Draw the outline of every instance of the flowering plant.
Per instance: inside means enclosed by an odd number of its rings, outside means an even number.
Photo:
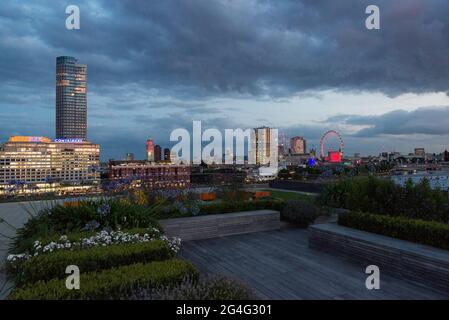
[[[90,237],[82,238],[76,241],[70,241],[67,236],[63,235],[56,241],[45,244],[38,240],[34,242],[33,248],[30,252],[18,254],[10,254],[7,258],[7,262],[14,263],[26,260],[38,255],[52,252],[58,250],[77,250],[89,248],[96,246],[107,246],[121,244],[125,244],[147,242],[159,239],[165,241],[169,249],[176,253],[179,251],[181,243],[181,239],[176,237],[171,239],[161,234],[160,230],[156,228],[150,228],[144,233],[131,233],[120,231],[111,231],[103,230]]]

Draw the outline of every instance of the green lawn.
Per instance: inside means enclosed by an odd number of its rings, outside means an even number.
[[[270,192],[272,197],[278,198],[284,200],[301,200],[308,201],[312,202],[314,200],[315,196],[311,195],[302,194],[294,192],[285,191],[277,190],[265,190]]]

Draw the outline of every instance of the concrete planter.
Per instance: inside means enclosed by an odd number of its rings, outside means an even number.
[[[233,213],[217,214],[192,217],[159,220],[167,236],[171,237],[178,236],[184,241],[204,239],[221,237],[240,234],[280,229],[280,212],[271,210],[260,210],[256,211],[238,212]]]
[[[365,268],[370,264],[376,265],[380,268],[381,272],[385,272],[399,277],[431,288],[446,293],[449,299],[449,251],[444,250],[384,236],[357,230],[333,224],[312,225],[309,229],[309,247],[348,259],[361,264],[361,267]]]

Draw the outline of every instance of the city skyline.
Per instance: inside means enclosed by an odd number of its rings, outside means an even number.
[[[219,1],[191,4],[187,2],[168,1],[164,4],[118,1],[78,1],[81,11],[81,30],[71,31],[65,29],[64,5],[48,1],[32,1],[26,5],[16,2],[2,3],[0,46],[2,57],[0,64],[0,115],[1,119],[0,141],[5,142],[11,135],[54,136],[54,112],[55,98],[54,61],[57,56],[73,56],[89,67],[89,139],[102,146],[102,159],[121,159],[128,152],[133,152],[139,159],[144,159],[144,142],[149,135],[162,147],[169,146],[169,132],[178,127],[190,129],[192,120],[202,120],[208,127],[227,128],[254,128],[265,125],[278,128],[289,137],[300,135],[306,139],[309,148],[318,146],[321,135],[328,130],[339,130],[346,143],[346,154],[362,153],[376,155],[384,151],[412,152],[416,147],[424,147],[429,153],[440,153],[446,149],[449,132],[445,124],[449,119],[448,77],[445,73],[449,53],[448,24],[444,14],[449,8],[447,2],[414,0],[394,3],[376,1],[382,10],[382,29],[374,32],[363,29],[365,1],[348,1],[336,8],[329,4],[317,4],[306,1],[287,2],[277,5],[255,1],[242,4]],[[204,28],[201,21],[217,21],[212,28]],[[194,10],[199,19],[187,19]]]

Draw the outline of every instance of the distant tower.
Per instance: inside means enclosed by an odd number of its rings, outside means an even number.
[[[152,139],[150,138],[148,138],[146,144],[146,148],[147,160],[153,162],[154,160],[154,144]]]
[[[132,153],[127,153],[126,156],[126,161],[134,161],[134,154]]]
[[[271,155],[271,143],[272,129],[268,127],[262,127],[258,128],[254,128],[252,132],[251,142],[252,146],[251,151],[252,155],[251,156],[255,162],[256,165],[264,165],[269,164]]]
[[[171,152],[169,148],[165,148],[164,151],[164,161],[169,162],[171,161]]]
[[[291,153],[294,154],[305,154],[306,152],[306,140],[302,137],[297,136],[292,138],[291,137],[290,147]]]
[[[155,145],[154,150],[154,161],[156,162],[160,162],[161,160],[161,146],[159,145]]]
[[[78,62],[74,57],[62,56],[56,58],[56,139],[80,139],[87,140],[87,65],[78,64]]]

